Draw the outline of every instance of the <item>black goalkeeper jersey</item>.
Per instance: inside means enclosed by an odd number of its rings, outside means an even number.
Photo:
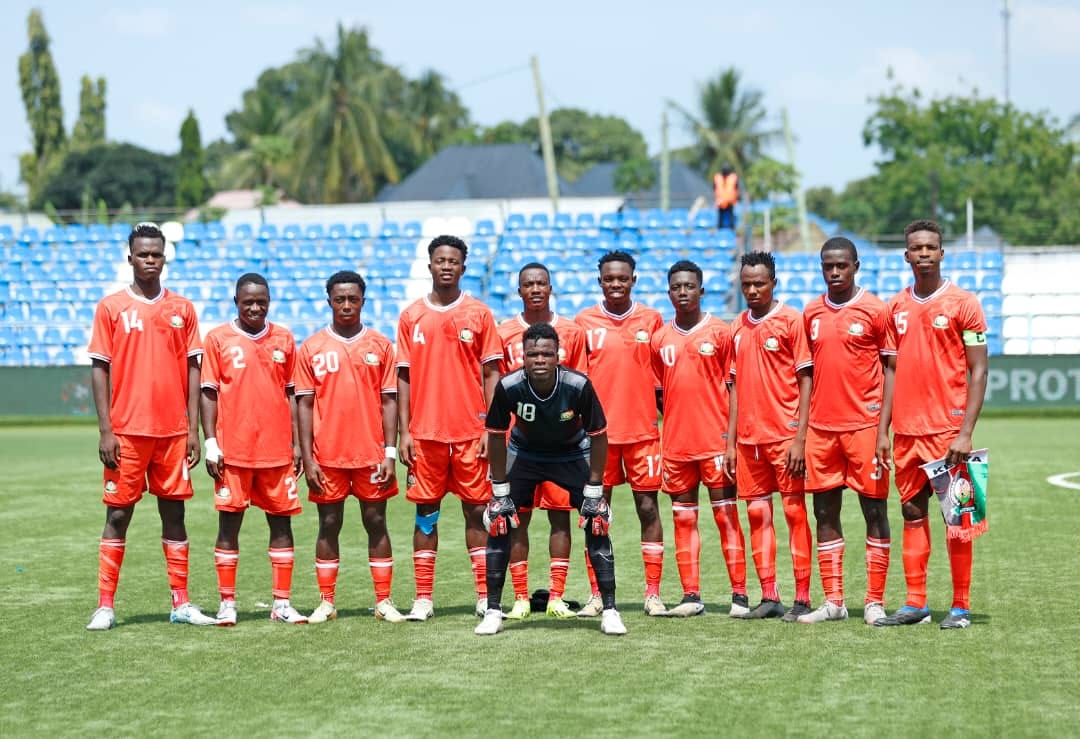
[[[532,388],[522,368],[501,378],[496,388],[486,421],[487,430],[504,432],[511,427],[509,449],[520,458],[541,461],[565,461],[587,457],[590,449],[590,436],[605,432],[607,424],[603,410],[591,382],[585,375],[558,365],[555,387],[547,397],[540,397]]]

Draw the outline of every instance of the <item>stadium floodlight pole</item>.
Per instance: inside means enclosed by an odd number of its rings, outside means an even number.
[[[802,250],[806,252],[811,251],[807,214],[805,195],[795,161],[795,153],[792,133],[786,108],[782,112],[783,129],[789,162],[795,173],[795,193],[797,212]]]
[[[969,197],[966,201],[966,226],[967,248],[972,249],[974,245],[974,217],[973,200]]]
[[[662,112],[661,125],[660,183],[660,207],[662,211],[667,212],[670,207],[670,151],[668,141],[668,119],[666,107]]]
[[[557,213],[559,193],[554,152],[550,124],[545,106],[539,67],[538,58],[534,53],[531,57],[531,63],[538,104],[538,118],[541,141],[541,147],[544,164],[548,192],[552,205],[553,213]]]

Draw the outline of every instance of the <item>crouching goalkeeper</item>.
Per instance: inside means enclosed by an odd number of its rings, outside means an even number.
[[[479,635],[494,635],[503,629],[503,615],[500,604],[513,539],[527,540],[528,516],[517,514],[531,508],[536,485],[549,481],[569,491],[571,504],[580,511],[579,527],[585,530],[586,544],[604,604],[600,627],[603,634],[622,635],[627,631],[615,606],[614,555],[608,532],[612,513],[602,494],[602,477],[607,455],[606,417],[590,380],[584,375],[559,365],[559,338],[554,328],[545,322],[531,325],[523,334],[524,367],[501,378],[487,414],[488,447],[493,494],[482,517],[489,534],[486,559],[487,569],[488,610],[474,632]],[[513,420],[508,454],[505,434]]]

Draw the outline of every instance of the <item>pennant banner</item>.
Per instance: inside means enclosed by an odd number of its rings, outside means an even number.
[[[988,449],[978,449],[968,454],[966,462],[951,466],[947,465],[944,458],[927,463],[921,466],[927,476],[938,499],[947,528],[948,538],[972,541],[988,530],[987,507],[987,489],[989,460]]]

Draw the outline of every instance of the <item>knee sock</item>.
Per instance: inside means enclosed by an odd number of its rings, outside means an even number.
[[[930,527],[928,518],[924,517],[916,520],[904,522],[903,543],[903,565],[907,588],[906,605],[921,609],[927,606],[927,567],[931,551],[930,538]]]
[[[468,549],[474,580],[474,587],[478,600],[487,596],[486,577],[486,552],[485,547],[473,547]]]
[[[270,546],[268,552],[271,564],[272,578],[272,595],[275,600],[288,600],[290,596],[292,575],[294,563],[294,547],[275,548]]]
[[[224,601],[236,601],[236,585],[239,551],[220,548],[216,547],[214,551],[215,568],[218,582],[220,599]]]
[[[393,577],[393,566],[394,562],[392,557],[384,558],[377,558],[369,556],[368,562],[374,590],[376,604],[390,597]]]
[[[970,590],[973,556],[973,542],[956,539],[946,539],[953,585],[953,598],[952,607],[966,610],[970,610]]]
[[[336,588],[336,582],[340,563],[339,559],[335,559],[325,560],[316,558],[315,563],[316,574],[318,587],[321,599],[333,604],[335,602]]]
[[[187,541],[178,541],[162,538],[162,545],[166,561],[169,584],[171,592],[172,604],[174,608],[190,601],[187,589],[188,579],[188,564],[189,546]]]
[[[748,501],[747,508],[750,527],[752,555],[761,586],[762,599],[780,601],[776,583],[775,557],[776,553],[776,537],[773,522],[773,505],[771,497]]]
[[[416,592],[415,599],[433,600],[433,586],[436,562],[436,550],[415,550],[413,554]]]
[[[826,599],[837,605],[844,605],[843,580],[843,563],[845,543],[843,537],[825,542],[818,541],[817,554],[819,570]]]
[[[569,564],[569,559],[565,558],[551,558],[549,570],[550,576],[549,599],[561,599],[565,591],[565,586]]]
[[[113,608],[119,575],[125,553],[126,543],[124,539],[113,539],[101,538],[99,546],[99,596],[98,607],[104,607]]]
[[[733,594],[747,595],[746,576],[745,542],[738,514],[737,500],[732,498],[712,502],[713,516],[719,531],[722,548]]]
[[[866,537],[866,560],[867,580],[866,603],[879,603],[884,604],[884,594],[889,566],[891,545],[890,539],[879,539]]]
[[[645,574],[645,596],[655,595],[659,596],[662,576],[664,553],[664,542],[650,542],[642,541],[641,550]]]
[[[795,583],[795,600],[810,604],[810,590],[812,571],[813,536],[808,522],[805,501],[805,494],[782,495],[785,517],[789,530],[789,547],[792,559]]]
[[[528,560],[523,561],[511,563],[509,567],[515,600],[522,599],[529,600],[528,581]]]
[[[510,553],[510,534],[506,534],[499,536],[489,536],[485,557],[486,593],[488,600],[488,609],[501,610],[501,600]]]
[[[596,579],[596,575],[587,548],[584,553],[587,575],[590,585],[590,594],[598,597],[600,593],[599,587]]]
[[[672,505],[677,566],[684,594],[692,593],[700,594],[700,536],[698,526],[698,507],[697,503],[673,502]]]

